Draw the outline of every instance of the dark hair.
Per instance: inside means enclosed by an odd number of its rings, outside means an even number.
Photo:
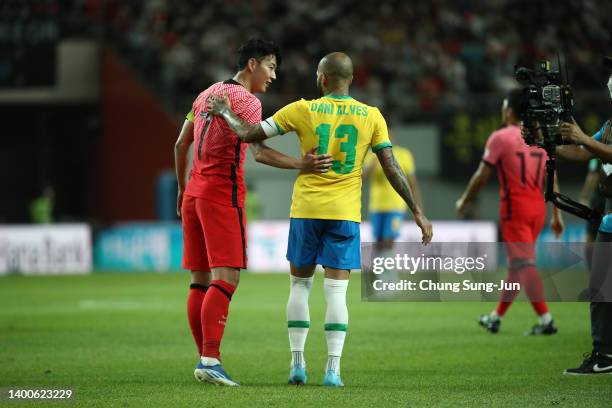
[[[506,98],[508,102],[508,107],[512,109],[517,119],[521,120],[523,116],[523,89],[514,89],[507,93]]]
[[[238,70],[241,70],[245,68],[250,58],[254,58],[258,61],[260,61],[268,55],[275,55],[276,59],[277,67],[280,67],[281,63],[281,56],[279,47],[274,42],[260,39],[250,39],[241,45],[238,51]]]

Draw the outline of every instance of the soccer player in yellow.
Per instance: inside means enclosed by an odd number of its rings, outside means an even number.
[[[417,225],[422,229],[422,243],[428,243],[432,237],[432,226],[414,200],[408,182],[393,155],[385,120],[378,109],[362,103],[349,96],[349,89],[353,76],[352,60],[345,54],[337,52],[326,55],[320,62],[317,69],[317,85],[323,97],[309,101],[301,99],[286,106],[264,121],[253,125],[242,121],[232,110],[226,96],[212,96],[209,100],[209,111],[224,118],[233,131],[245,142],[254,142],[293,131],[297,133],[302,152],[318,146],[318,152],[331,154],[332,166],[328,172],[316,174],[300,173],[295,183],[292,200],[287,258],[290,262],[290,292],[287,307],[288,328],[292,359],[289,384],[305,384],[307,379],[303,351],[310,323],[308,300],[316,265],[321,264],[325,270],[324,291],[327,304],[325,330],[328,348],[328,358],[323,385],[335,387],[343,386],[340,376],[340,360],[348,323],[346,295],[350,270],[360,268],[360,240],[362,164],[369,148],[376,153],[386,176],[413,213]]]
[[[369,217],[372,227],[373,235],[377,243],[377,250],[387,250],[392,248],[394,240],[398,238],[401,225],[408,207],[403,199],[394,189],[387,179],[382,167],[373,154],[367,154],[364,165],[364,179],[370,181],[369,204]],[[420,190],[414,173],[415,169],[413,156],[409,149],[394,145],[393,152],[400,167],[405,174],[418,206],[422,207]]]

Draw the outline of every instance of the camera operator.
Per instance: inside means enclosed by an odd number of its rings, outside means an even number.
[[[589,162],[588,169],[580,195],[579,203],[589,207],[598,213],[605,214],[605,205],[606,199],[601,193],[598,187],[599,183],[601,168],[601,161],[596,158],[592,158]],[[589,272],[592,268],[592,258],[594,246],[599,228],[600,223],[600,219],[594,220],[591,219],[586,221],[586,245],[585,252],[587,265]]]
[[[562,123],[560,130],[561,136],[567,145],[557,146],[556,152],[559,157],[576,161],[587,161],[594,157],[602,161],[599,185],[599,189],[606,199],[606,208],[604,217],[600,223],[593,255],[593,263],[590,287],[591,292],[590,301],[591,334],[593,341],[593,349],[579,367],[565,370],[564,374],[579,375],[599,374],[604,373],[612,374],[612,253],[610,249],[612,241],[612,120],[607,120],[596,134],[591,137],[583,133],[579,126],[575,123]],[[612,57],[604,57],[604,64],[610,73],[607,85],[612,99]]]

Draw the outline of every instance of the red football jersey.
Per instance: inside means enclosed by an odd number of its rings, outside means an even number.
[[[492,133],[486,144],[482,160],[488,165],[496,167],[500,185],[501,206],[500,213],[502,220],[545,213],[546,211],[543,193],[543,185],[545,178],[545,165],[547,158],[547,153],[541,148],[529,146],[523,140],[519,126],[511,125]]]
[[[206,109],[208,97],[213,94],[221,96],[227,93],[232,109],[239,117],[247,122],[254,124],[261,122],[261,102],[243,86],[232,79],[214,84],[198,95],[192,106],[192,111],[194,118],[194,145],[193,164],[189,181],[186,188],[185,194],[206,199],[224,205],[236,207],[244,207],[245,190],[244,181],[244,162],[246,146],[229,127],[223,118],[208,114]]]

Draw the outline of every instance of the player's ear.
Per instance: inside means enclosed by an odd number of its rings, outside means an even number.
[[[249,59],[247,63],[247,67],[249,72],[254,72],[259,62],[258,62],[256,58],[253,57]]]

